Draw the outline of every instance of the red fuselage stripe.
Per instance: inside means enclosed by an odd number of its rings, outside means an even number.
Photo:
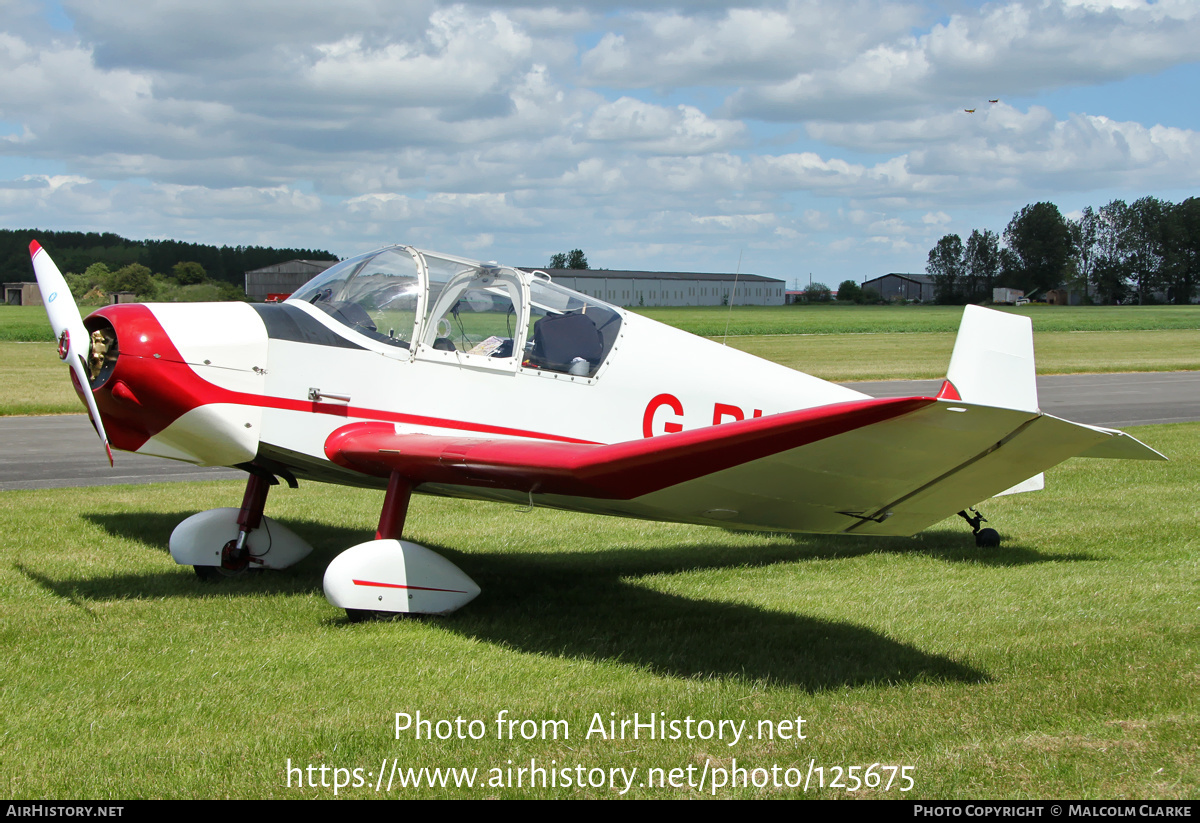
[[[297,411],[386,422],[395,422],[439,428],[570,443],[597,445],[596,441],[586,440],[540,432],[455,420],[367,408],[326,403],[318,403],[279,397],[231,392],[235,397],[228,401],[224,401],[284,410]]]
[[[392,588],[456,593],[460,593],[467,594],[465,591],[405,585],[353,579],[352,582],[356,585],[363,586]]]

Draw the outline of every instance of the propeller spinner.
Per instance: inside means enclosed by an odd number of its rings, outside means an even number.
[[[92,422],[103,443],[111,467],[113,463],[112,451],[91,388],[87,365],[91,348],[89,336],[72,295],[63,276],[56,265],[39,243],[35,240],[30,242],[30,253],[35,274],[47,313],[57,341],[60,359],[67,363],[78,382]]]

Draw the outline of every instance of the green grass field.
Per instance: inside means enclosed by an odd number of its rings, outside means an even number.
[[[452,616],[351,625],[320,594],[323,567],[339,551],[371,536],[382,494],[309,484],[273,492],[267,511],[313,541],[315,554],[291,570],[203,585],[167,554],[167,538],[176,522],[202,508],[238,504],[242,486],[229,482],[0,493],[0,626],[7,667],[0,684],[0,793],[12,798],[333,797],[333,786],[298,788],[286,764],[362,770],[363,785],[338,790],[341,797],[616,797],[610,787],[374,788],[379,768],[477,768],[480,781],[535,762],[556,769],[637,769],[628,797],[713,797],[712,786],[643,787],[651,768],[693,777],[777,766],[780,781],[810,779],[810,788],[722,787],[716,797],[1188,798],[1200,797],[1197,653],[1200,646],[1195,490],[1200,484],[1200,423],[1138,429],[1134,433],[1173,458],[1169,463],[1073,460],[1048,473],[1046,492],[998,499],[981,507],[1006,540],[999,550],[977,550],[957,517],[911,539],[800,537],[751,534],[417,497],[406,534],[446,555],[481,584],[483,595]],[[608,740],[586,734],[594,719],[631,719],[634,714],[747,723],[804,719],[805,740]],[[483,720],[483,739],[418,740],[395,732],[395,714],[419,712],[425,720]],[[566,739],[497,739],[495,720],[504,709],[516,720],[567,721]],[[907,768],[912,781],[855,791],[848,767]]]
[[[24,343],[0,342],[0,385],[5,386],[0,398],[0,415],[77,413],[83,411],[83,403],[74,392],[67,367],[59,360],[54,342]]]
[[[54,342],[54,337],[45,310],[39,306],[14,306],[2,305],[0,309],[0,341],[11,342]],[[90,312],[85,307],[82,312],[85,316]]]
[[[1200,423],[1133,430],[1171,463],[1073,460],[1048,473],[1048,491],[993,500],[981,508],[1006,541],[999,550],[978,550],[957,517],[911,539],[800,537],[741,533],[428,498],[416,499],[405,535],[446,555],[481,584],[484,595],[454,616],[352,625],[321,596],[323,568],[339,551],[371,537],[382,494],[313,484],[273,492],[267,511],[313,542],[315,554],[291,570],[204,585],[170,560],[166,541],[175,524],[197,510],[239,504],[241,483],[221,482],[0,493],[0,631],[9,666],[0,682],[0,791],[13,798],[332,797],[333,785],[299,787],[287,764],[345,769],[345,797],[616,797],[606,770],[603,787],[512,785],[530,761],[554,771],[634,769],[632,797],[1186,798],[1200,797],[1197,649],[1200,645],[1195,490],[1200,484]],[[832,380],[943,375],[960,310],[817,308],[770,310],[826,324],[823,334],[753,334],[758,319],[742,323],[731,345]],[[1033,309],[1040,372],[1199,368],[1200,330],[1191,309],[1084,310]],[[46,343],[0,342],[1,413],[80,411],[46,327]],[[586,733],[594,720],[631,719],[633,714],[739,722],[755,739],[610,740]],[[481,787],[375,789],[375,773],[399,768],[475,768]],[[482,720],[482,739],[418,740],[395,732],[395,715],[420,712],[425,720]],[[565,721],[569,738],[497,739],[495,719],[505,709],[512,720]],[[769,775],[785,784],[820,773],[824,787],[712,786],[712,777],[739,769],[753,781]],[[758,739],[759,723],[792,721],[803,716],[805,739]],[[0,308],[0,333],[45,320],[40,310]],[[936,328],[858,334],[854,322],[935,324]],[[1110,318],[1117,330],[1049,329],[1039,310],[1078,328]],[[851,786],[908,766],[890,787]],[[653,769],[682,778],[684,785],[645,785]]]
[[[892,334],[796,335],[749,335],[729,338],[728,345],[755,355],[831,381],[941,378],[946,374],[955,339],[953,333],[898,333]],[[1094,332],[1034,332],[1038,374],[1200,370],[1200,329]]]
[[[635,309],[640,314],[699,335],[720,338],[727,332],[731,335],[897,333],[955,333],[962,315],[962,306],[863,306],[831,304],[773,307],[700,308],[651,308]],[[1036,332],[1165,330],[1170,329],[1200,329],[1200,305],[1174,306],[1061,307],[1044,305],[1032,305],[1019,308],[995,307],[999,310],[1031,317]]]

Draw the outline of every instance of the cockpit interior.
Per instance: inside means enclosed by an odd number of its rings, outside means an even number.
[[[394,245],[337,263],[292,295],[287,302],[304,302],[321,310],[341,324],[379,344],[430,359],[441,358],[467,364],[507,365],[586,378],[596,377],[619,335],[622,319],[621,309],[553,283],[544,272],[532,272]]]

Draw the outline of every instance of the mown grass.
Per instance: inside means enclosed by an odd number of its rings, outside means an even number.
[[[729,337],[728,345],[772,361],[831,381],[944,378],[956,336],[949,333],[909,333],[901,334],[776,335]],[[1038,374],[1098,373],[1200,370],[1200,329],[1175,330],[1090,332],[1034,332]]]
[[[729,335],[893,333],[952,333],[957,332],[963,309],[955,306],[863,306],[830,304],[771,307],[734,307],[732,311],[722,307],[638,308],[637,312],[653,319],[699,335],[720,338],[725,335],[727,322]],[[1031,305],[1022,307],[993,307],[998,310],[1030,317],[1036,332],[1165,330],[1170,329],[1200,329],[1200,305],[1180,306],[1122,306],[1064,307],[1044,305]]]
[[[0,394],[0,415],[45,414],[75,413],[83,410],[83,404],[74,391],[67,368],[59,358],[54,342],[36,343],[0,342],[0,383],[5,389]]]
[[[54,336],[44,308],[39,306],[14,306],[2,305],[0,309],[0,342],[54,342]],[[81,312],[86,316],[90,311],[82,307]]]
[[[1194,491],[1200,483],[1200,423],[1135,430],[1171,463],[1073,460],[1048,473],[1046,492],[992,500],[982,509],[1005,538],[1001,549],[978,550],[957,518],[911,539],[770,536],[427,498],[415,499],[407,534],[450,558],[480,583],[484,594],[454,616],[353,625],[320,594],[323,568],[338,551],[370,537],[382,494],[308,484],[272,492],[268,512],[314,542],[315,554],[291,570],[204,586],[171,561],[165,545],[174,523],[198,509],[238,504],[241,484],[224,482],[0,494],[0,632],[8,663],[0,685],[0,791],[11,798],[332,797],[333,788],[288,788],[287,761],[376,772],[386,757],[414,767],[529,765],[598,768],[703,768],[844,766],[882,764],[913,766],[913,791],[859,791],[855,796],[930,798],[1198,798],[1200,773],[1197,748],[1198,551]],[[805,718],[805,740],[667,741],[586,739],[592,716],[613,713],[748,721]],[[340,792],[349,797],[613,797],[609,788],[397,789],[377,796],[371,785]],[[488,726],[483,740],[418,740],[394,732],[394,713],[419,711],[426,719],[482,719]],[[496,740],[494,719],[505,708],[517,719],[568,721],[568,740]],[[718,797],[795,797],[799,789],[741,788],[719,790]],[[691,788],[641,788],[629,795],[654,798],[710,796]],[[826,788],[807,797],[847,797],[847,790]]]

